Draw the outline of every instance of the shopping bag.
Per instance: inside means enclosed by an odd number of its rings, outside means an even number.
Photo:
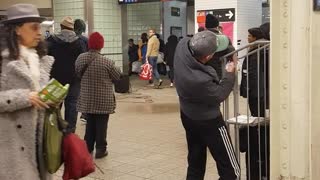
[[[71,133],[67,135],[66,135],[63,140],[63,147],[64,167],[63,180],[75,179],[79,179],[86,176],[91,173],[95,171],[95,168],[94,163],[92,157],[88,151],[85,141],[81,139],[76,135],[72,133]]]
[[[59,122],[65,121],[63,120],[58,120],[58,118],[62,116],[57,114],[61,111],[54,108],[52,108],[47,110],[46,111],[44,123],[43,140],[43,154],[45,162],[48,172],[52,174],[56,172],[59,169],[63,162],[62,159],[62,145],[63,133],[61,129],[61,128],[65,127],[66,122],[59,126]]]
[[[146,63],[142,65],[142,68],[140,74],[139,73],[140,79],[145,80],[151,80],[152,78],[152,68],[151,63],[150,65],[148,61],[146,61]]]

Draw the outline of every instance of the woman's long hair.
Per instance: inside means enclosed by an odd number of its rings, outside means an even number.
[[[21,23],[17,24],[8,24],[1,27],[0,34],[0,51],[1,53],[4,49],[8,49],[9,53],[9,54],[8,58],[11,60],[15,60],[19,58],[20,54],[18,35],[16,33],[16,29],[17,27],[21,27],[23,24],[24,23]],[[40,58],[41,58],[47,54],[47,51],[46,44],[44,41],[40,41],[39,44],[35,48],[39,57]],[[0,54],[1,57],[3,55],[1,54]]]

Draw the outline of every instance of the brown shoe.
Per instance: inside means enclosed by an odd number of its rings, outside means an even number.
[[[106,150],[105,152],[101,153],[97,153],[95,154],[95,158],[98,159],[106,157],[108,155],[108,151]]]

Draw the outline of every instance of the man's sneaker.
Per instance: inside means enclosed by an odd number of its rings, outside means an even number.
[[[163,82],[164,81],[160,79],[158,84],[159,88],[162,84]]]
[[[170,87],[173,87],[173,83],[170,83]]]

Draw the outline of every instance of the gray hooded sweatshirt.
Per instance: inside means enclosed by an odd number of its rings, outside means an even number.
[[[219,81],[216,71],[210,66],[205,65],[199,62],[192,56],[188,45],[190,38],[183,38],[179,43],[176,49],[174,65],[174,73],[176,89],[179,97],[181,111],[191,119],[196,120],[205,120],[214,119],[221,115],[220,108],[220,103],[224,101],[229,95],[232,90],[235,81],[235,77],[234,73],[225,72],[221,80]]]

